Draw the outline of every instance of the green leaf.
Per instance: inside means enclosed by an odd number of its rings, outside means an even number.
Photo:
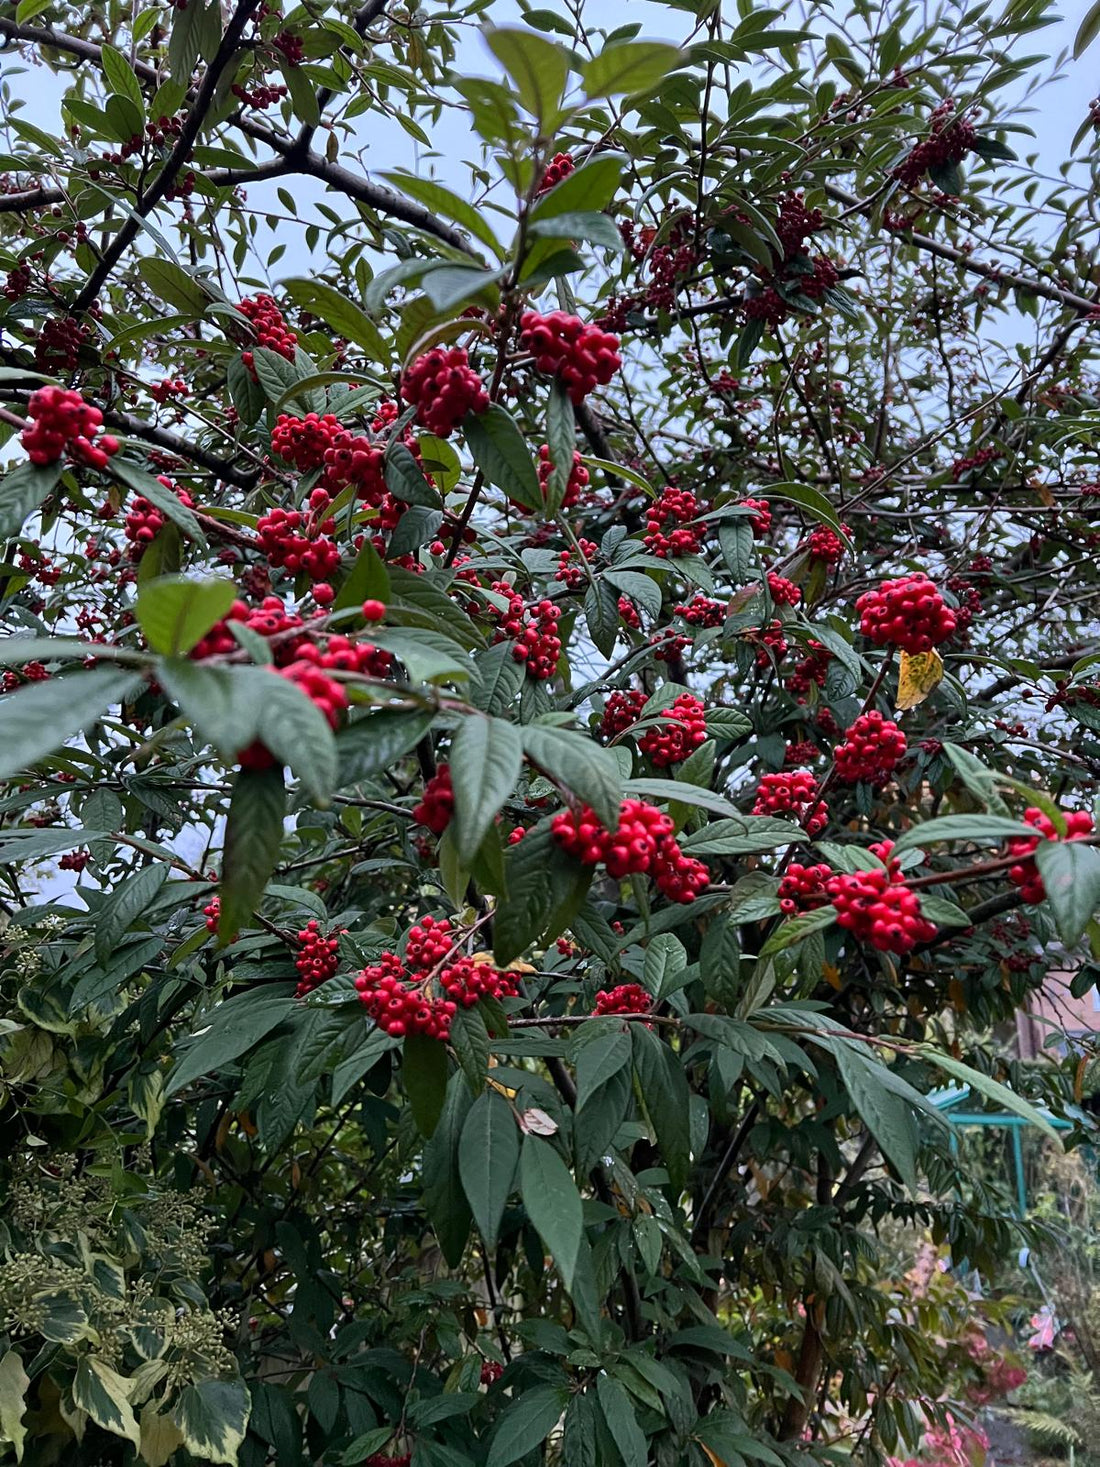
[[[25,1397],[31,1381],[24,1368],[22,1358],[16,1350],[8,1349],[0,1359],[0,1437],[11,1443],[18,1463],[22,1461],[26,1428],[23,1424],[23,1417],[26,1407]]]
[[[634,1407],[622,1383],[601,1369],[596,1378],[597,1398],[609,1431],[625,1467],[645,1467],[648,1460],[646,1438],[638,1423]]]
[[[404,443],[396,441],[390,443],[386,456],[384,470],[386,486],[395,497],[409,504],[439,509],[443,506],[438,492],[428,482],[414,455]]]
[[[373,644],[391,652],[405,665],[412,681],[429,683],[467,680],[472,676],[473,665],[459,644],[436,631],[419,627],[405,627],[371,631],[371,640]]]
[[[682,985],[681,977],[687,966],[687,956],[683,944],[671,933],[659,934],[651,940],[646,949],[643,973],[645,985],[658,1003]]]
[[[607,1082],[622,1072],[630,1062],[632,1051],[631,1037],[625,1026],[621,1025],[587,1037],[588,1025],[580,1033],[576,1055],[577,1099],[576,1107],[578,1114]]]
[[[368,778],[390,768],[420,740],[430,727],[433,715],[431,710],[383,709],[369,712],[337,733],[335,742],[338,761],[338,772],[334,787],[340,789]]]
[[[902,834],[895,844],[893,854],[899,856],[910,849],[918,849],[937,842],[963,841],[983,845],[998,845],[1013,837],[1035,837],[1035,827],[1001,816],[983,815],[961,815],[940,817],[914,826]]]
[[[565,213],[602,211],[609,205],[620,184],[626,161],[624,154],[600,153],[576,168],[551,189],[537,199],[530,213],[531,222],[537,222]],[[613,471],[617,466],[608,465]]]
[[[486,1461],[486,1467],[510,1467],[545,1441],[564,1411],[568,1398],[567,1392],[561,1387],[537,1386],[524,1390],[504,1411],[497,1422]]]
[[[973,794],[993,813],[1008,818],[1009,810],[996,788],[997,774],[988,768],[967,749],[945,740],[943,744],[943,752],[957,772],[965,787]]]
[[[8,471],[0,482],[0,541],[19,534],[25,522],[42,504],[59,484],[64,468],[63,460],[40,466],[27,461]]]
[[[473,859],[489,826],[515,788],[523,764],[524,740],[519,727],[500,719],[475,716],[464,718],[453,741],[449,762],[455,801],[455,842],[460,858],[467,863]]]
[[[1034,856],[1056,924],[1060,938],[1068,946],[1075,944],[1085,931],[1100,905],[1100,851],[1079,841],[1067,840],[1040,840]]]
[[[197,1078],[218,1072],[254,1046],[270,1032],[297,1010],[295,999],[285,996],[285,989],[272,991],[269,985],[235,995],[201,1017],[197,1035],[185,1050],[168,1080],[165,1093],[169,1098]]]
[[[101,965],[106,962],[134,921],[141,916],[160,890],[168,876],[168,866],[162,863],[144,867],[115,887],[104,903],[96,911],[94,925],[96,958]]]
[[[135,263],[139,275],[154,294],[192,319],[201,317],[214,298],[203,284],[174,261],[159,255],[140,256]],[[202,8],[196,4],[195,10]]]
[[[549,1142],[528,1134],[523,1140],[520,1164],[520,1190],[528,1216],[553,1259],[567,1289],[571,1290],[583,1233],[583,1204],[572,1174],[554,1147]]]
[[[379,176],[408,196],[425,205],[434,213],[457,223],[490,249],[498,258],[502,258],[503,252],[483,212],[472,204],[462,199],[437,181],[397,172],[382,172]]]
[[[723,558],[735,583],[740,586],[750,579],[753,554],[753,538],[751,526],[744,517],[736,519],[728,519],[720,522],[718,530],[719,543]],[[751,321],[746,329],[761,326],[760,322]]]
[[[571,212],[558,214],[531,222],[528,233],[535,238],[582,240],[621,253],[625,248],[619,228],[608,215],[598,212]]]
[[[718,794],[686,782],[660,778],[639,778],[628,781],[625,792],[629,795],[639,794],[657,800],[679,801],[730,818],[738,815],[736,808],[729,800]],[[746,820],[751,817],[739,817]]]
[[[783,482],[776,484],[769,483],[765,490],[767,496],[786,500],[799,505],[813,517],[829,527],[849,550],[853,548],[850,540],[827,497],[818,490],[807,484],[792,482]]]
[[[316,279],[295,278],[285,282],[283,287],[290,298],[297,304],[307,309],[331,327],[336,335],[342,336],[360,347],[370,359],[384,366],[388,365],[391,353],[375,323],[350,299],[345,291]]]
[[[802,914],[781,924],[764,943],[758,955],[758,961],[764,960],[800,941],[812,932],[823,930],[834,923],[836,916],[835,910],[830,904]],[[922,899],[922,913],[925,905]]]
[[[612,656],[619,630],[618,600],[613,587],[601,578],[590,583],[585,596],[584,609],[585,620],[589,634],[599,651],[608,659]]]
[[[1076,61],[1092,43],[1100,32],[1100,0],[1096,0],[1086,13],[1077,31],[1074,43],[1073,55]]]
[[[206,1379],[184,1387],[172,1410],[172,1417],[183,1437],[184,1446],[189,1453],[205,1460],[234,1467],[248,1426],[250,1405],[248,1389],[242,1380]]]
[[[839,1039],[827,1046],[837,1060],[842,1080],[854,1107],[888,1159],[894,1164],[906,1185],[914,1191],[917,1185],[916,1156],[919,1137],[912,1111],[902,1098],[887,1088],[884,1066],[870,1059],[852,1043]]]
[[[145,583],[138,596],[134,612],[151,648],[158,653],[177,655],[188,653],[228,611],[236,597],[236,589],[231,581],[219,578],[196,581],[180,576],[165,576]]]
[[[954,1079],[982,1094],[996,1106],[1019,1116],[1043,1132],[1063,1150],[1063,1143],[1059,1134],[1046,1118],[1028,1102],[1006,1086],[930,1044],[923,1043],[916,1047],[920,1057],[948,1074]]]
[[[241,769],[235,779],[225,832],[222,879],[219,891],[220,906],[219,935],[223,941],[231,941],[251,920],[278,859],[283,836],[286,804],[282,770],[278,767],[259,770]]]
[[[552,470],[545,486],[546,513],[556,515],[561,507],[573,466],[576,441],[576,426],[573,406],[560,379],[555,379],[551,386],[547,407],[547,443]]]
[[[635,1069],[637,1073],[641,1097],[651,1121],[653,1132],[674,1187],[684,1187],[690,1171],[690,1142],[689,1123],[691,1092],[680,1060],[670,1047],[642,1024],[633,1022],[630,1026]]]
[[[516,1171],[520,1148],[518,1125],[509,1106],[502,1096],[494,1090],[486,1090],[472,1105],[463,1125],[458,1152],[459,1169],[463,1187],[476,1223],[488,1247],[495,1247],[500,1225]]]
[[[585,64],[580,73],[585,94],[588,98],[604,98],[621,95],[633,95],[651,90],[675,67],[683,60],[683,53],[676,47],[665,43],[644,41],[628,41],[606,46],[600,54]]]
[[[424,1149],[423,1178],[424,1206],[433,1226],[445,1260],[450,1268],[459,1267],[470,1231],[471,1215],[459,1172],[458,1155],[462,1128],[471,1106],[471,1094],[462,1074],[456,1072],[450,1079],[442,1111],[435,1129]]]
[[[124,702],[141,684],[132,671],[113,668],[94,668],[29,684],[0,698],[0,779],[8,778],[61,747],[64,742],[90,726],[113,704]]]
[[[483,413],[468,417],[464,424],[466,441],[475,462],[488,483],[499,488],[509,497],[527,508],[541,513],[545,507],[536,471],[524,437],[512,416],[500,404],[493,404]]]
[[[493,289],[502,277],[503,270],[490,270],[474,265],[443,264],[425,272],[422,282],[424,292],[436,312],[442,315],[475,298],[481,296],[485,304],[497,305],[500,293]]]
[[[163,485],[153,476],[116,456],[111,460],[110,473],[135,493],[144,497],[191,540],[202,548],[206,548],[207,541],[199,523],[192,511],[183,505],[175,493]]]
[[[594,810],[600,820],[609,828],[617,828],[622,797],[622,784],[617,760],[612,752],[602,748],[587,736],[578,732],[547,725],[529,724],[522,729],[524,749],[529,760],[564,785]]]
[[[414,1121],[422,1135],[429,1137],[433,1134],[442,1112],[447,1084],[447,1056],[445,1044],[418,1032],[411,1032],[405,1036],[403,1048],[403,1078]]]
[[[140,111],[143,127],[145,119],[144,97],[138,79],[129,63],[121,53],[113,46],[104,43],[101,49],[101,62],[106,79],[112,91],[129,99]]]
[[[544,132],[550,130],[559,112],[569,71],[569,53],[559,45],[532,31],[516,27],[494,27],[484,32],[487,45],[514,83],[522,106],[542,124]]]
[[[140,1443],[140,1431],[129,1401],[131,1382],[120,1375],[95,1356],[83,1354],[78,1361],[71,1387],[74,1405],[85,1412],[98,1426],[111,1433],[129,1440],[137,1448]]]

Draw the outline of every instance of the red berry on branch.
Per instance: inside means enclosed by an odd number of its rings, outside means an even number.
[[[845,739],[834,751],[836,777],[844,783],[855,783],[860,781],[879,782],[885,779],[905,756],[907,749],[906,737],[895,722],[888,720],[878,710],[871,710],[856,718],[847,731]]]
[[[885,581],[857,598],[856,609],[861,618],[861,632],[878,646],[895,645],[912,655],[925,652],[947,640],[956,629],[956,616],[946,605],[941,594],[931,580],[922,573],[918,572],[897,579]]]
[[[469,366],[467,352],[463,349],[438,347],[416,358],[405,371],[401,384],[401,397],[417,408],[417,423],[439,438],[446,438],[468,414],[481,414],[491,405],[481,377]]]
[[[454,811],[454,799],[449,764],[443,763],[438,766],[437,772],[427,781],[422,799],[413,809],[412,816],[416,822],[426,827],[436,835],[441,835],[451,821]]]
[[[573,404],[580,404],[597,385],[607,385],[621,365],[618,337],[563,311],[555,311],[545,315],[528,310],[521,317],[521,346],[533,354],[537,370],[546,374],[559,376]]]

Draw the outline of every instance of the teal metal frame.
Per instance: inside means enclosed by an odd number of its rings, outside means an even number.
[[[952,1086],[929,1094],[927,1098],[938,1109],[944,1111],[953,1125],[1006,1128],[1011,1130],[1017,1215],[1023,1220],[1027,1212],[1027,1193],[1021,1130],[1031,1124],[1027,1119],[1009,1112],[997,1111],[962,1111],[953,1109],[968,1099],[971,1093],[970,1086]],[[1073,1129],[1072,1123],[1043,1109],[1039,1109],[1039,1113],[1055,1130],[1066,1131]]]

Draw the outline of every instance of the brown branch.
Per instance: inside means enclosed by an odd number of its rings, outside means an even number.
[[[239,0],[212,61],[206,70],[196,96],[170,154],[163,167],[148,189],[139,199],[134,210],[123,224],[79,293],[74,304],[74,313],[83,313],[91,306],[114,269],[139,233],[142,221],[166,195],[180,173],[198,137],[214,99],[220,77],[235,57],[245,27],[260,0]]]
[[[898,238],[919,250],[958,265],[967,273],[977,275],[993,283],[1005,285],[1051,300],[1082,314],[1092,314],[1096,309],[1096,302],[1037,277],[1027,276],[972,258],[970,254],[962,249],[914,231],[907,231]],[[873,206],[871,201],[862,201],[837,185],[826,182],[823,187],[828,197],[854,211],[869,217]]]

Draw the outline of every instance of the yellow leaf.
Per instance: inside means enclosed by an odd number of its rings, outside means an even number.
[[[721,1458],[710,1448],[703,1443],[699,1443],[703,1452],[713,1467],[727,1467],[725,1460]]]
[[[898,691],[896,702],[897,708],[904,711],[918,706],[935,688],[943,677],[943,661],[938,652],[933,649],[923,653],[913,654],[901,651]]]

